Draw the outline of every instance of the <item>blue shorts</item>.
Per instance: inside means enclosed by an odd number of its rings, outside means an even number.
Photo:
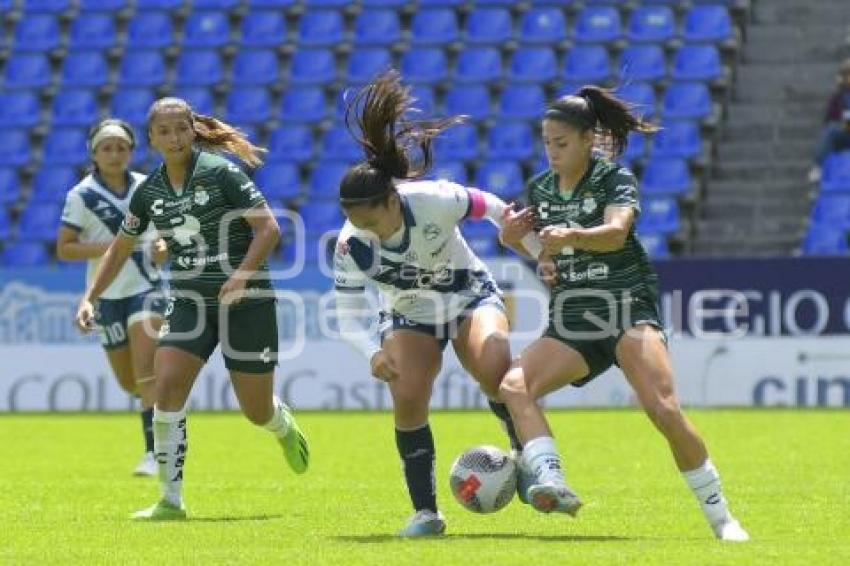
[[[119,299],[99,299],[95,307],[95,320],[100,329],[101,341],[104,348],[108,350],[126,346],[128,342],[127,330],[129,326],[136,322],[154,315],[162,316],[165,310],[165,300],[161,291],[158,289]]]
[[[457,332],[460,326],[475,309],[483,307],[494,307],[506,314],[506,308],[503,300],[498,294],[491,294],[477,298],[465,308],[459,316],[450,322],[436,325],[420,323],[409,320],[405,316],[393,311],[391,315],[386,312],[379,313],[379,328],[381,343],[393,330],[412,330],[432,336],[438,340],[441,350],[445,348],[449,340],[457,337]]]

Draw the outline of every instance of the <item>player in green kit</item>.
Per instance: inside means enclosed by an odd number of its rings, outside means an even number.
[[[598,132],[607,134],[615,155],[622,153],[630,130],[651,133],[656,129],[630,113],[628,106],[604,89],[585,86],[576,96],[565,96],[549,106],[542,120],[543,140],[550,168],[529,181],[527,199],[536,212],[543,252],[538,260],[552,287],[547,331],[520,354],[502,381],[499,393],[509,409],[523,445],[520,474],[526,498],[538,511],[576,514],[582,503],[576,494],[568,487],[551,431],[536,399],[567,385],[582,386],[616,363],[622,370],[651,421],[667,439],[678,467],[697,500],[717,539],[734,541],[748,540],[748,535],[729,511],[718,474],[696,429],[681,411],[674,387],[673,374],[657,307],[657,278],[635,233],[634,222],[640,210],[635,176],[627,169],[593,154]]]
[[[239,131],[214,118],[196,114],[184,100],[168,97],[154,102],[148,114],[148,130],[151,146],[162,155],[164,162],[136,189],[120,232],[103,257],[102,262],[78,309],[77,320],[81,328],[90,328],[93,322],[93,304],[128,258],[139,235],[152,223],[167,244],[171,261],[170,293],[154,362],[157,390],[154,414],[154,442],[163,497],[158,503],[133,515],[135,519],[152,520],[184,519],[186,514],[182,499],[182,479],[187,450],[186,403],[196,376],[215,348],[220,344],[237,399],[248,420],[271,431],[282,445],[287,463],[298,474],[306,471],[309,457],[307,443],[288,407],[273,395],[273,370],[277,363],[278,338],[275,305],[266,259],[280,237],[279,226],[258,188],[237,166],[207,149],[234,154],[253,167],[259,164],[261,149],[252,145]]]

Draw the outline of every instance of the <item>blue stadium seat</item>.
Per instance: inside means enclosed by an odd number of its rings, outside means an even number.
[[[314,141],[312,133],[309,127],[300,125],[288,124],[273,131],[269,136],[267,162],[284,162],[289,161],[301,163],[308,161],[312,158]]]
[[[298,212],[301,216],[306,228],[308,232],[315,234],[323,233],[329,230],[337,230],[341,228],[346,220],[338,204],[332,201],[324,202],[317,202],[310,200],[298,208]],[[338,185],[336,191],[334,198],[338,198]]]
[[[192,12],[184,25],[183,48],[218,48],[228,44],[230,31],[227,15],[220,12]]]
[[[448,75],[447,62],[445,54],[441,48],[412,48],[404,53],[401,60],[401,73],[409,83],[414,83],[434,84],[446,80]]]
[[[287,29],[286,23],[282,12],[270,11],[253,11],[246,14],[241,24],[239,42],[242,47],[276,47],[286,42]]]
[[[674,38],[676,34],[676,21],[672,10],[668,6],[652,5],[644,5],[637,8],[631,13],[626,36],[631,42],[645,42],[664,43]]]
[[[850,192],[850,151],[835,153],[829,155],[824,162],[822,171],[821,190],[826,193],[837,192]]]
[[[0,167],[0,205],[7,206],[17,201],[19,196],[20,188],[19,180],[16,170],[12,167],[5,167]],[[1,206],[0,210],[5,210]]]
[[[464,0],[419,0],[418,5],[419,8],[444,7],[454,7],[454,8],[462,6],[465,3]]]
[[[578,82],[603,83],[611,77],[611,65],[607,49],[600,45],[576,45],[567,52],[564,62],[563,77],[568,80]]]
[[[118,91],[113,95],[110,108],[110,114],[126,121],[136,127],[142,126],[146,123],[148,110],[155,100],[155,96],[151,90],[142,88],[140,89],[130,89]]]
[[[179,86],[214,86],[223,80],[223,69],[219,52],[212,50],[187,50],[181,52],[177,60],[175,84]]]
[[[44,143],[44,155],[43,164],[58,165],[78,166],[86,162],[90,158],[86,144],[86,128],[52,128]]]
[[[259,87],[241,87],[230,91],[226,98],[225,113],[229,122],[256,124],[265,122],[270,119],[272,114],[270,98],[267,89]]]
[[[619,11],[615,7],[607,6],[587,6],[578,15],[573,36],[576,41],[581,42],[607,43],[619,40],[622,36],[622,25]]]
[[[687,194],[693,186],[688,165],[684,159],[676,158],[653,157],[647,163],[643,171],[640,185],[642,193],[647,196],[681,196]]]
[[[723,42],[733,38],[732,22],[728,9],[721,5],[695,5],[688,11],[684,19],[682,36],[686,42]]]
[[[414,108],[420,110],[410,115],[414,119],[430,118],[434,116],[436,108],[435,96],[434,91],[431,87],[423,85],[416,85],[411,88],[411,96],[415,99]]]
[[[4,93],[0,90],[0,125],[4,128],[15,127],[13,128],[21,127],[28,128],[37,125],[41,119],[41,113],[39,101],[32,92],[12,92]]]
[[[722,78],[724,73],[719,53],[715,45],[685,45],[676,53],[671,74],[671,79],[683,81],[689,80],[700,81],[708,81]]]
[[[136,0],[136,9],[137,13],[147,13],[151,11],[174,11],[178,10],[184,6],[186,0]]]
[[[72,89],[60,91],[54,98],[52,104],[52,126],[89,126],[97,120],[99,115],[99,107],[96,98],[92,92],[85,90]]]
[[[820,196],[813,207],[812,214],[812,223],[819,226],[829,226],[850,229],[850,194],[826,194]]]
[[[31,52],[44,52],[59,47],[62,36],[57,18],[48,14],[38,14],[25,17],[19,20],[15,26],[13,40],[14,49],[16,53]]]
[[[653,157],[678,157],[688,159],[698,156],[702,148],[702,143],[698,125],[691,121],[668,121],[662,123],[661,130],[653,136],[652,153]]]
[[[23,0],[21,3],[24,13],[28,14],[43,13],[49,13],[58,14],[67,11],[71,8],[71,0]]]
[[[408,4],[408,0],[362,0],[361,3],[365,8],[394,8],[401,7]]]
[[[647,142],[646,136],[641,133],[632,131],[627,135],[627,143],[621,158],[630,163],[636,161],[642,160],[646,156]]]
[[[19,129],[4,128],[0,130],[0,166],[11,166],[15,167],[24,165],[29,161],[30,155],[30,148],[27,131]]]
[[[280,67],[277,55],[274,51],[263,49],[259,50],[243,49],[237,53],[233,63],[232,78],[233,83],[246,86],[270,85],[278,81]]]
[[[454,74],[455,82],[487,82],[500,80],[503,76],[501,55],[498,49],[494,47],[470,47],[459,53]]]
[[[423,9],[416,12],[413,17],[411,27],[411,41],[414,45],[423,46],[440,46],[458,40],[459,34],[457,19],[453,9]]]
[[[493,160],[482,162],[478,167],[475,179],[476,185],[483,190],[489,191],[507,201],[517,198],[524,190],[524,183],[522,171],[517,162],[508,160]]]
[[[36,174],[33,180],[33,193],[29,202],[47,203],[56,205],[63,202],[68,191],[78,182],[80,178],[77,174],[75,169],[71,167],[61,167],[47,166],[41,168]]]
[[[195,11],[221,11],[225,12],[233,10],[239,7],[240,3],[240,0],[192,0],[192,9]]]
[[[567,37],[567,28],[563,10],[554,8],[538,8],[529,10],[522,15],[519,26],[519,40],[526,44],[544,44],[548,46],[564,41]]]
[[[363,10],[357,17],[354,23],[353,38],[355,45],[365,45],[390,46],[401,39],[401,28],[398,16],[393,10]]]
[[[11,229],[10,231],[11,222],[8,213],[5,208],[0,208],[0,241],[7,241],[10,237]]]
[[[355,50],[351,53],[346,66],[345,83],[351,85],[361,85],[366,83],[373,79],[378,74],[392,66],[392,57],[389,50],[381,48],[360,48]]]
[[[2,255],[2,264],[11,267],[33,267],[45,265],[49,262],[49,258],[44,246],[42,243],[26,241],[24,242],[16,242],[8,244],[4,247]]]
[[[333,161],[353,162],[363,158],[364,156],[363,150],[344,125],[338,124],[324,132],[321,143],[321,158],[326,160]]]
[[[47,242],[55,241],[56,234],[59,224],[61,209],[56,203],[42,203],[31,201],[23,211],[19,220],[19,234],[25,234],[28,241]]]
[[[283,92],[280,113],[280,119],[289,122],[317,122],[326,117],[326,110],[327,102],[324,94],[321,88],[313,87],[304,87],[300,88],[290,88]]]
[[[4,90],[31,89],[37,89],[47,86],[50,81],[51,74],[49,61],[45,55],[32,53],[13,54],[6,62],[3,83]]]
[[[491,113],[490,93],[486,86],[475,84],[469,85],[459,84],[449,88],[445,96],[445,104],[446,112],[451,115],[469,115],[472,119],[479,120],[487,118]]]
[[[336,62],[333,53],[328,49],[298,49],[292,56],[290,64],[288,77],[290,83],[301,86],[306,85],[321,85],[333,81],[336,77]]]
[[[64,59],[61,72],[63,87],[99,87],[105,85],[108,81],[109,70],[107,62],[103,55],[98,52],[81,51],[69,53]]]
[[[656,233],[641,233],[637,235],[640,242],[651,259],[665,259],[670,257],[670,252],[666,236]]]
[[[442,179],[454,182],[459,184],[466,185],[468,181],[468,176],[466,168],[463,162],[446,160],[447,161],[439,161],[433,165],[428,175],[429,179]]]
[[[310,8],[344,8],[351,4],[350,0],[304,0],[305,7]]]
[[[267,199],[287,201],[301,197],[301,180],[297,164],[290,162],[277,162],[264,164],[255,174],[254,180]]]
[[[76,18],[72,21],[69,34],[68,46],[70,50],[97,49],[107,49],[117,45],[117,35],[114,20],[109,14],[95,13]]]
[[[850,249],[848,246],[848,234],[846,229],[840,227],[830,226],[811,226],[808,231],[805,237],[802,248],[805,255],[846,255]]]
[[[443,132],[435,140],[434,146],[436,158],[440,160],[470,160],[478,157],[478,134],[474,126],[470,124],[460,124],[452,127]]]
[[[327,10],[306,11],[300,18],[298,30],[298,40],[299,46],[332,46],[341,43],[344,39],[344,27],[341,12]]]
[[[633,82],[622,86],[617,89],[616,93],[619,98],[633,105],[636,113],[646,118],[651,118],[655,116],[656,112],[656,104],[655,92],[653,88],[650,84],[642,82]]]
[[[535,153],[535,143],[531,128],[528,123],[524,122],[500,122],[489,129],[487,135],[487,147],[486,156],[490,159],[506,159],[523,160],[531,158]]]
[[[547,47],[520,47],[512,54],[508,74],[509,79],[518,82],[545,82],[554,79],[557,75],[557,64],[554,51]]]
[[[478,6],[501,6],[510,7],[516,5],[516,0],[476,0],[475,5]],[[550,0],[549,4],[554,4],[563,6],[570,3],[573,0]],[[546,3],[537,2],[537,3],[542,5]]]
[[[662,109],[662,115],[664,119],[695,119],[699,120],[709,117],[713,111],[713,106],[710,93],[707,86],[703,83],[698,82],[688,83],[672,83],[665,92]]]
[[[170,15],[164,12],[137,12],[135,16],[128,22],[126,48],[131,51],[141,49],[158,49],[168,47],[174,43],[174,33],[172,21]]]
[[[659,45],[632,45],[623,50],[620,57],[620,70],[621,82],[642,81],[651,82],[661,80],[667,76],[667,66],[664,52]]]
[[[248,0],[248,5],[252,8],[267,8],[280,9],[289,8],[295,6],[298,0]]]
[[[210,91],[205,87],[179,87],[173,92],[173,96],[180,98],[187,102],[195,112],[202,114],[211,115],[215,113],[215,101]]]
[[[339,198],[339,185],[349,166],[348,161],[340,161],[320,160],[316,162],[310,175],[309,186],[309,198],[319,200],[335,200]]]
[[[476,8],[467,15],[465,30],[466,45],[499,45],[513,38],[512,22],[510,13],[507,9],[499,8]]]
[[[473,220],[464,222],[461,226],[461,232],[465,240],[474,253],[480,257],[490,257],[499,255],[500,251],[497,241],[498,231],[489,221]]]
[[[546,101],[544,92],[540,86],[532,84],[509,84],[501,92],[499,105],[502,117],[506,119],[538,119],[542,114],[545,108]]]

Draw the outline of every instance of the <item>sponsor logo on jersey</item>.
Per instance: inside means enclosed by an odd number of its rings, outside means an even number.
[[[140,226],[140,219],[131,213],[128,212],[124,219],[124,227],[129,230],[137,230]]]
[[[581,208],[584,213],[589,214],[595,211],[597,207],[597,204],[594,198],[592,197],[587,197],[583,199],[582,203]]]
[[[208,193],[205,189],[201,187],[201,188],[195,190],[194,196],[194,200],[195,204],[199,206],[203,206],[208,203],[210,198]]]
[[[228,256],[228,252],[223,252],[219,254],[211,256],[191,256],[185,255],[176,257],[176,263],[184,269],[188,269],[192,267],[203,266],[213,263],[216,263],[227,260]]]
[[[437,224],[433,223],[427,223],[423,228],[423,234],[426,241],[432,241],[439,237],[441,233],[441,229]]]

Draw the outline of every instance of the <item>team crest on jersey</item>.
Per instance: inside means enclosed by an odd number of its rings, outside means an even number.
[[[592,197],[587,197],[583,199],[582,204],[582,211],[587,214],[589,214],[596,210],[597,206],[596,200]]]
[[[336,248],[336,254],[342,257],[346,256],[350,251],[350,246],[347,240],[341,240],[341,239],[337,241]]]
[[[440,228],[436,223],[429,223],[424,226],[423,231],[424,238],[428,241],[432,241],[441,235],[441,230]]]
[[[203,206],[209,202],[209,194],[205,189],[201,188],[195,190],[194,196],[194,200],[195,204],[199,206]]]
[[[140,226],[140,219],[131,213],[127,213],[124,219],[124,225],[127,229],[132,230],[138,229]]]

